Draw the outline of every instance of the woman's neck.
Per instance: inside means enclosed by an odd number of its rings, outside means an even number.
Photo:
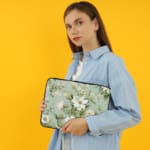
[[[82,46],[83,52],[85,52],[93,50],[100,47],[100,44],[98,40],[96,39],[97,40],[93,40],[87,44],[86,44]]]

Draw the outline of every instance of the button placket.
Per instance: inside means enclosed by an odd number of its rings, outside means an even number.
[[[86,65],[88,64],[88,60],[90,56],[90,54],[89,53],[85,53],[83,61],[83,64]]]

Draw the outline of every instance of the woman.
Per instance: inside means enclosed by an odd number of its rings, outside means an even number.
[[[69,6],[68,6],[64,14],[64,21],[70,46],[73,53],[73,60],[68,70],[67,74],[66,79],[80,81],[84,82],[104,85],[110,87],[111,91],[111,101],[109,105],[109,109],[103,113],[99,115],[93,116],[89,116],[85,118],[72,119],[65,124],[60,130],[56,129],[53,136],[51,143],[48,150],[119,150],[119,143],[120,137],[122,130],[130,127],[138,123],[141,119],[134,82],[126,69],[124,64],[121,58],[112,53],[112,49],[110,44],[103,24],[99,14],[96,8],[89,2],[82,1],[80,2],[73,3]],[[41,111],[43,111],[46,106],[43,104],[41,104]]]

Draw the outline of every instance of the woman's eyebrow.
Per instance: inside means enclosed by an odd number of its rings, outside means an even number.
[[[82,19],[81,16],[80,18],[76,18],[73,22],[75,23]],[[65,25],[71,25],[67,23],[66,23]]]

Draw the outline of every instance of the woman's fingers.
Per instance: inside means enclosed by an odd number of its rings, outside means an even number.
[[[61,129],[61,131],[65,133],[69,133],[73,135],[79,136],[85,134],[88,130],[88,126],[86,120],[83,118],[79,118],[75,119],[72,119],[65,124]]]
[[[63,133],[67,133],[70,132],[69,129],[69,127],[71,123],[71,121],[68,121],[68,122],[64,124],[64,126],[60,129]]]
[[[40,104],[40,111],[44,111],[44,110],[46,107],[45,103],[44,105],[44,100],[42,100]]]

